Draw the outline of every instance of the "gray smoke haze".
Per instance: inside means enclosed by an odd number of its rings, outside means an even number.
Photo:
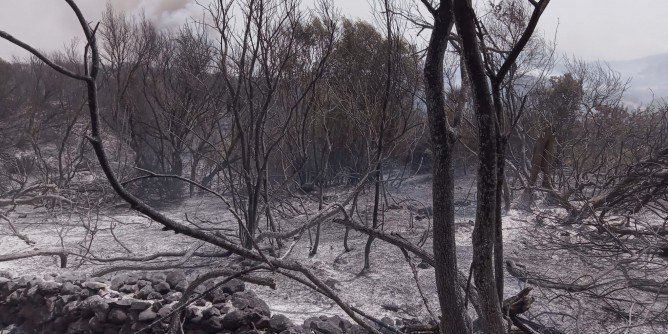
[[[187,18],[194,14],[198,7],[194,0],[113,0],[112,5],[116,10],[123,11],[130,13],[137,13],[143,11],[149,19],[156,23],[160,27],[170,27],[177,26],[184,23]]]

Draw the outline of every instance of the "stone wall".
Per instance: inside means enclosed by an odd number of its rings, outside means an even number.
[[[155,322],[161,318],[169,315],[189,284],[187,277],[181,272],[175,271],[170,273],[126,274],[117,276],[110,280],[67,274],[58,276],[54,275],[13,277],[8,274],[0,274],[0,330],[7,327],[14,328],[12,333],[133,333],[148,327],[143,333],[165,333],[168,320]],[[284,315],[271,315],[268,305],[252,291],[246,289],[244,283],[238,280],[231,280],[185,308],[185,319],[183,326],[185,333],[193,334],[208,333],[321,333],[325,334],[366,333],[361,327],[337,316],[331,317],[322,316],[307,319],[302,326],[296,326]],[[211,288],[218,282],[210,280],[194,291],[201,293]],[[386,317],[383,322],[391,326],[396,325]],[[388,330],[380,326],[384,333]]]

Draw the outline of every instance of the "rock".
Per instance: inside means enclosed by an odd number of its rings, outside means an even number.
[[[41,283],[45,282],[45,280],[43,278],[39,277],[32,277],[32,279],[27,282],[27,287],[31,288],[34,287],[35,287]]]
[[[107,286],[110,285],[110,281],[102,277],[94,277],[90,279],[90,281],[102,283],[106,284]]]
[[[202,314],[202,310],[198,307],[195,307],[191,306],[187,308],[186,309],[186,318],[190,318],[190,322],[199,322],[203,318]]]
[[[98,320],[103,321],[107,318],[107,313],[110,307],[106,300],[98,296],[93,296],[83,302],[89,306],[95,315]]]
[[[280,332],[279,334],[301,334],[305,333],[303,329],[299,327],[291,327],[287,329]],[[364,333],[362,334],[367,334],[365,333]],[[310,334],[310,331],[309,332]]]
[[[144,322],[147,321],[151,321],[157,318],[157,314],[151,309],[149,308],[139,313],[137,320]]]
[[[12,279],[15,278],[15,277],[14,273],[8,271],[2,270],[0,270],[0,277],[8,279]]]
[[[84,287],[93,290],[99,290],[104,289],[108,287],[108,285],[104,283],[92,281],[87,281],[82,283],[82,287]]]
[[[52,295],[57,294],[60,292],[61,288],[61,284],[57,283],[54,281],[45,281],[38,284],[37,287],[40,293],[44,295]]]
[[[348,334],[367,334],[367,330],[365,329],[361,326],[357,324],[353,324],[346,332]]]
[[[97,317],[93,317],[89,319],[88,324],[89,327],[93,333],[103,333],[104,331],[104,327],[101,320],[100,321]]]
[[[130,310],[141,311],[145,310],[151,307],[152,305],[152,303],[146,301],[140,300],[134,300],[136,301],[132,301],[130,305]]]
[[[182,293],[180,292],[171,292],[163,296],[163,300],[167,303],[171,303],[177,301],[182,297]]]
[[[174,289],[179,292],[183,292],[187,289],[189,284],[188,283],[187,281],[181,281],[177,283],[175,287],[174,285]]]
[[[161,308],[160,309],[157,313],[159,317],[163,318],[170,314],[170,313],[172,310],[172,305],[166,305]]]
[[[339,327],[328,321],[324,321],[320,320],[321,321],[315,321],[310,324],[310,329],[314,331],[317,334],[344,334],[343,330]]]
[[[16,286],[16,283],[15,283],[10,279],[0,276],[0,292],[4,295],[13,290],[12,288]]]
[[[69,324],[67,331],[68,334],[82,334],[90,332],[90,327],[88,321],[89,320],[80,319],[76,321]]]
[[[166,280],[166,275],[163,273],[155,273],[151,275],[149,279],[153,285],[157,284],[161,282],[165,282]]]
[[[118,300],[110,301],[108,304],[112,307],[123,309],[130,309],[131,306],[134,301],[137,301],[133,299],[122,299]]]
[[[154,312],[156,312],[161,308],[163,307],[164,303],[162,301],[158,300],[153,302],[151,308]]]
[[[128,284],[121,286],[118,290],[119,292],[126,293],[133,293],[137,291],[137,285],[126,285]]]
[[[239,309],[244,310],[250,309],[255,311],[265,316],[270,317],[271,315],[270,309],[268,305],[262,300],[257,297],[252,291],[247,291],[243,292],[239,292],[232,295],[232,305]]]
[[[172,272],[168,273],[165,280],[171,286],[176,286],[181,282],[187,281],[187,278],[184,271],[182,270],[173,270]]]
[[[148,285],[145,284],[135,295],[136,298],[141,299],[146,299],[150,293],[155,292],[150,284]],[[138,285],[139,286],[140,286],[139,282]],[[143,281],[138,281],[141,282]]]
[[[91,290],[87,289],[82,289],[80,288],[75,294],[76,297],[81,300],[85,300],[86,299],[92,295]]]
[[[256,329],[265,330],[269,328],[270,324],[270,318],[268,317],[262,316],[260,319],[254,322],[254,326]]]
[[[84,281],[86,280],[86,276],[84,274],[80,273],[75,273],[69,272],[61,275],[55,278],[55,281],[59,283],[63,283],[68,282],[75,284],[79,284]]]
[[[216,289],[206,296],[206,298],[215,304],[219,303],[223,303],[227,300],[228,296],[228,294],[227,294],[220,289]]]
[[[146,298],[148,300],[157,300],[162,299],[162,295],[159,292],[155,291],[151,291]]]
[[[244,282],[237,279],[232,279],[221,286],[223,292],[228,294],[231,295],[238,292],[242,292],[245,290],[245,286]]]
[[[141,279],[136,282],[137,287],[140,289],[144,288],[146,286],[150,286],[152,285],[150,281],[145,280]]]
[[[220,310],[214,307],[210,307],[210,308],[205,309],[202,313],[204,319],[215,316],[220,316],[221,314]]]
[[[223,323],[223,318],[219,316],[215,316],[205,319],[201,324],[204,329],[208,332],[217,332],[223,329],[224,328]]]
[[[128,275],[123,274],[113,278],[111,281],[111,289],[117,291],[123,286],[127,284]]]
[[[274,333],[279,333],[289,328],[290,327],[294,327],[294,325],[292,321],[284,315],[280,314],[275,314],[275,315],[271,317],[271,319],[269,323],[269,330],[267,331]]]
[[[228,313],[222,318],[222,329],[235,330],[239,328],[244,325],[244,312],[240,310],[235,310]]]
[[[161,294],[169,292],[171,290],[170,285],[170,284],[165,281],[161,281],[156,284],[153,285],[153,289]]]
[[[127,314],[123,311],[119,309],[115,308],[110,310],[107,319],[110,323],[121,324],[125,322],[128,318]]]

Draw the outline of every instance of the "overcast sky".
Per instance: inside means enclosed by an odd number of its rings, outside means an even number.
[[[552,0],[547,9],[539,25],[547,36],[552,36],[557,30],[558,52],[578,56],[588,60],[629,60],[662,53],[668,53],[668,21],[664,18],[668,10],[668,0]],[[43,50],[52,50],[61,48],[79,33],[74,16],[65,2],[61,0],[0,0],[0,29],[5,31]],[[191,14],[200,15],[201,11],[193,0],[112,0],[112,4],[117,8],[131,11],[141,7],[161,26],[178,26]],[[335,0],[343,15],[370,19],[370,7],[366,0]],[[90,21],[98,20],[107,0],[78,0],[84,14]],[[5,40],[0,40],[0,57],[9,59],[14,55],[26,55]]]

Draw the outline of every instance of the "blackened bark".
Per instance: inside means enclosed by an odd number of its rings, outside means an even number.
[[[472,237],[473,247],[473,263],[474,281],[479,292],[482,310],[481,319],[485,333],[506,333],[507,329],[504,324],[499,295],[496,283],[493,256],[496,236],[497,214],[497,188],[498,184],[497,165],[497,118],[476,32],[476,17],[470,2],[466,0],[454,0],[454,11],[459,35],[462,41],[462,53],[469,75],[474,101],[474,106],[478,123],[479,149],[479,162],[477,186],[477,202],[476,221]]]
[[[454,219],[454,175],[452,165],[452,155],[453,147],[456,137],[447,120],[445,111],[444,78],[444,57],[450,32],[454,22],[451,1],[441,0],[439,8],[430,10],[434,18],[434,25],[427,50],[424,72],[426,100],[430,130],[434,164],[433,177],[433,214],[434,232],[433,245],[435,265],[436,282],[441,310],[441,327],[443,333],[472,333],[472,328],[464,307],[464,301],[459,289],[456,250]]]

